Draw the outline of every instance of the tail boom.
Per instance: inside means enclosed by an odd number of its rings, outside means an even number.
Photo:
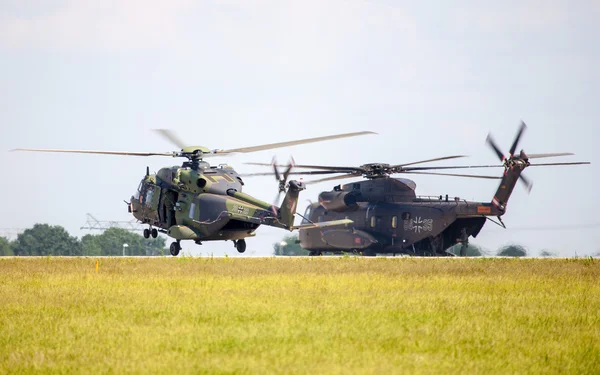
[[[507,204],[516,184],[520,177],[523,170],[527,165],[523,162],[515,161],[514,165],[507,167],[499,186],[491,202],[492,206],[498,210],[498,216],[504,214],[506,209]]]

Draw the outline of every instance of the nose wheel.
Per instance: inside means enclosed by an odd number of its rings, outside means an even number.
[[[246,249],[246,243],[244,239],[242,239],[240,240],[234,241],[234,246],[237,250],[240,253],[244,253]]]
[[[175,242],[172,242],[170,246],[170,251],[171,255],[176,256],[178,255],[181,249],[181,245],[180,245],[179,241]]]

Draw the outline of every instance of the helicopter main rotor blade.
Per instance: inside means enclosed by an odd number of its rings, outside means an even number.
[[[528,159],[541,158],[555,157],[562,156],[572,156],[575,154],[571,153],[567,153],[569,152],[565,153],[549,153],[529,154],[528,152],[527,157]]]
[[[472,166],[443,166],[421,167],[416,167],[402,168],[401,172],[421,171],[430,170],[438,170],[455,169],[459,169],[482,168],[503,168],[506,166],[502,165],[474,165]]]
[[[403,168],[402,172],[420,171],[431,170],[461,169],[490,168],[504,168],[504,165],[475,165],[471,166],[446,166],[424,167],[417,167]],[[547,163],[529,164],[528,167],[543,166],[554,166],[577,165],[581,165],[592,164],[589,162],[560,162],[556,163]]]
[[[403,173],[414,174],[433,175],[446,176],[463,177],[472,178],[489,179],[493,179],[497,180],[502,178],[503,177],[493,176],[476,175],[454,174],[447,173],[425,172],[416,172],[408,171],[406,172],[401,172]]]
[[[299,140],[275,143],[268,144],[249,147],[245,147],[225,150],[215,150],[214,154],[219,155],[219,154],[238,153],[247,153],[260,151],[273,149],[278,148],[298,145],[331,140],[344,138],[377,133],[369,131],[363,131],[357,132],[340,134],[321,137],[311,138]]]
[[[436,161],[446,160],[458,158],[463,158],[468,156],[465,155],[456,155],[452,156],[449,156],[443,157],[424,160],[409,163],[393,165],[389,167],[392,168],[402,168],[403,170],[403,167],[418,164],[431,162]]]
[[[293,172],[289,172],[288,175],[321,175],[339,173],[347,173],[349,172],[344,170],[341,170],[337,171],[313,171]],[[259,173],[256,173],[238,174],[238,176],[243,177],[266,176],[273,176],[273,172],[263,172]]]
[[[509,153],[510,157],[512,157],[513,156],[515,152],[521,137],[523,133],[526,129],[527,127],[526,125],[522,120],[516,137],[511,146]]]
[[[576,165],[585,165],[592,164],[589,162],[565,162],[563,163],[546,163],[532,164],[528,165],[531,167],[542,166],[557,166]]]
[[[353,178],[361,177],[353,174],[345,174],[343,175],[330,177],[314,180],[309,181],[305,181],[305,184],[313,184],[328,181],[338,180],[342,179]]]
[[[331,170],[334,171],[338,171],[340,170],[348,172],[353,171],[359,172],[363,172],[363,168],[353,167],[327,166],[313,165],[302,165],[294,164],[294,168],[298,168],[305,169],[303,168],[312,169],[319,169],[327,171]],[[270,166],[273,164],[251,162],[243,163],[247,165],[266,166]],[[276,167],[287,167],[287,165],[282,165],[280,164]]]
[[[155,131],[168,140],[173,144],[180,149],[184,149],[187,145],[178,137],[175,134],[172,130],[166,129],[154,129]]]
[[[177,155],[173,153],[164,153],[142,152],[133,152],[111,151],[82,150],[49,149],[43,149],[21,148],[10,150],[13,151],[18,151],[37,152],[60,153],[68,153],[91,154],[114,155],[137,156],[168,156],[173,157]]]

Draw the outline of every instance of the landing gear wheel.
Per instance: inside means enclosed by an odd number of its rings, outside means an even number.
[[[309,252],[309,256],[321,256],[324,254],[320,251],[318,251],[314,250]]]
[[[170,251],[171,255],[176,256],[178,255],[181,249],[179,242],[172,242],[170,246]]]
[[[238,240],[235,242],[235,246],[238,252],[240,253],[244,253],[246,249],[246,243],[244,239],[240,239],[242,240]]]
[[[147,239],[150,237],[150,230],[148,229],[144,229],[143,232],[143,236],[146,240]]]
[[[153,228],[150,232],[152,238],[157,238],[158,234],[158,232],[156,228]]]

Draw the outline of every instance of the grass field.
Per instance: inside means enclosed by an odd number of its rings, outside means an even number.
[[[296,259],[288,258],[160,258],[154,259],[100,258],[98,274],[95,269],[96,258],[0,259],[0,373],[257,373],[311,373],[315,374],[360,373],[600,373],[600,261],[588,259],[452,259],[321,257]]]

